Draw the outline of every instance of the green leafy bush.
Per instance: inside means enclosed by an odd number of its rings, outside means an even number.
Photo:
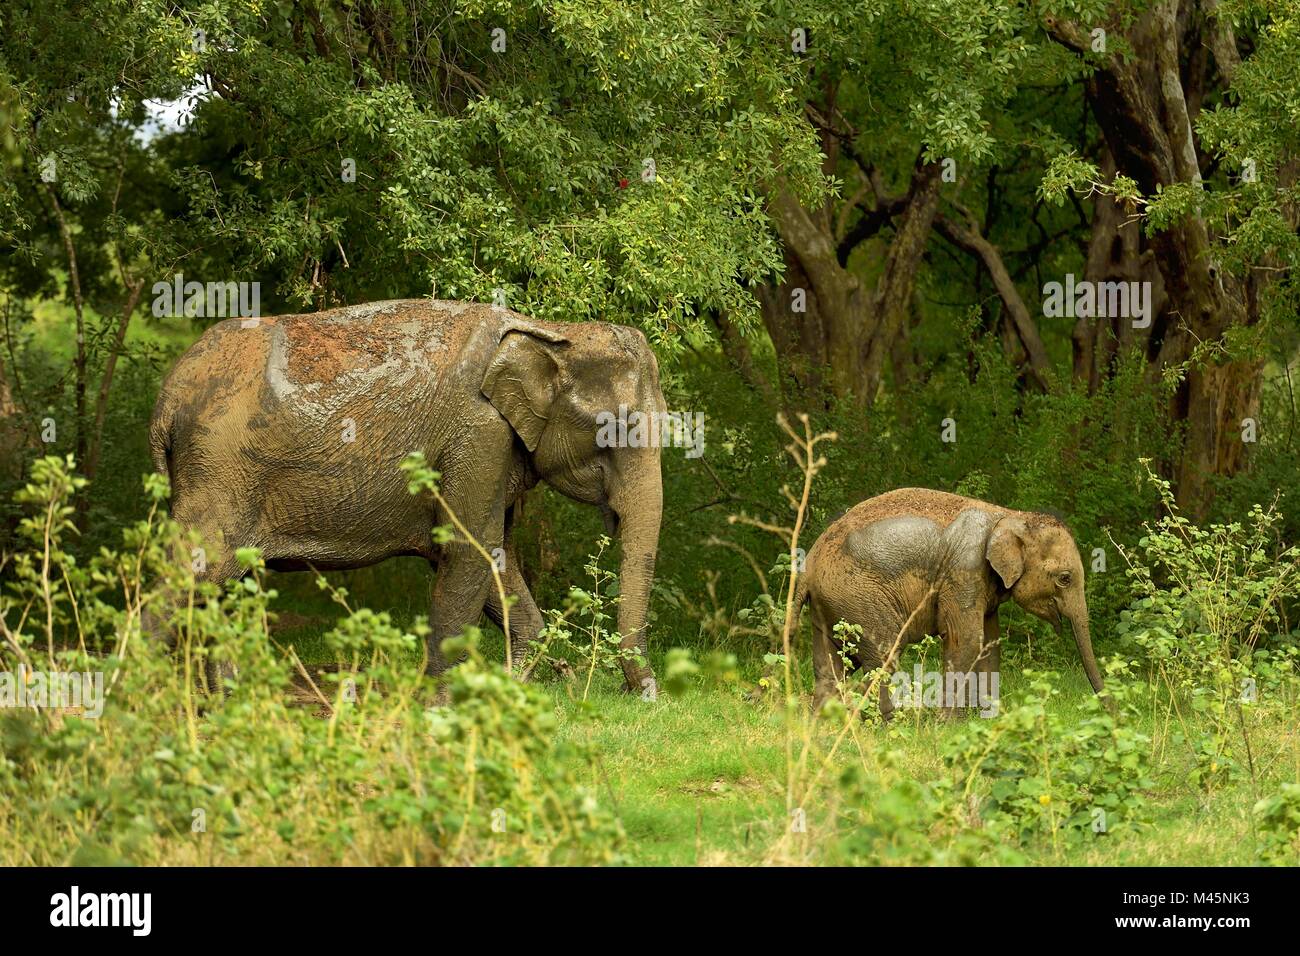
[[[887,785],[853,765],[840,777],[838,795],[841,801],[837,821],[837,838],[827,849],[827,863],[858,865],[945,865],[1015,865],[1025,862],[1022,854],[989,828],[973,823],[949,781],[921,782],[907,779]]]
[[[1070,722],[1055,703],[1060,695],[1055,674],[1025,671],[1028,688],[1020,702],[1006,708],[994,719],[969,721],[945,750],[945,760],[970,793],[977,778],[989,784],[981,812],[991,826],[1025,840],[1046,834],[1055,840],[1075,842],[1141,825],[1147,806],[1145,791],[1150,788],[1150,738],[1133,727],[1131,703],[1136,692],[1127,682],[1129,666],[1112,660],[1106,668],[1110,707],[1099,697],[1085,698],[1083,719]]]
[[[1300,863],[1300,783],[1288,782],[1282,784],[1277,792],[1259,801],[1253,810],[1260,842],[1259,854],[1262,861],[1269,864],[1294,866]]]
[[[1141,537],[1133,554],[1125,554],[1134,597],[1118,623],[1117,631],[1147,666],[1149,681],[1173,708],[1203,717],[1205,721],[1180,732],[1196,754],[1191,779],[1204,787],[1230,777],[1251,763],[1245,710],[1260,707],[1290,711],[1296,698],[1300,645],[1285,616],[1286,604],[1300,597],[1300,549],[1280,547],[1276,530],[1282,516],[1274,509],[1253,505],[1244,521],[1197,526],[1177,511],[1168,483],[1148,472],[1148,480],[1158,488],[1166,513]]]
[[[325,638],[328,648],[345,664],[319,682],[271,633],[275,592],[263,586],[264,568],[256,551],[240,553],[248,574],[223,589],[193,581],[187,544],[159,513],[167,485],[155,476],[145,482],[154,506],[148,518],[125,532],[121,550],[104,550],[84,568],[62,550],[74,480],[70,461],[47,457],[36,463],[21,499],[31,513],[21,527],[25,548],[11,559],[17,572],[0,598],[0,672],[82,672],[103,674],[103,712],[96,720],[85,707],[6,708],[0,712],[0,861],[6,864],[125,863],[599,863],[620,861],[621,825],[586,783],[591,762],[575,744],[557,744],[555,707],[544,692],[516,681],[477,651],[478,632],[466,632],[451,649],[468,657],[444,679],[451,708],[422,704],[436,688],[408,659],[419,635],[394,627],[387,614],[352,609]],[[211,662],[226,664],[224,687],[203,695],[197,687]]]

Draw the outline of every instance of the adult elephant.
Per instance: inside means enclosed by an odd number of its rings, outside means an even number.
[[[948,711],[976,704],[968,690],[984,698],[1000,668],[999,605],[1011,599],[1031,614],[1054,623],[1069,622],[1087,678],[1098,695],[1105,689],[1091,643],[1082,561],[1073,537],[1063,523],[1049,514],[1017,511],[967,497],[929,489],[905,488],[882,494],[856,505],[828,527],[807,555],[805,574],[798,579],[795,608],[812,603],[814,706],[834,695],[845,670],[835,626],[840,620],[861,628],[861,637],[842,649],[857,668],[893,670],[905,645],[934,633],[943,639],[944,687],[957,689],[962,700],[943,700]],[[888,718],[894,708],[888,680],[879,685],[881,714]],[[978,674],[989,678],[979,687]],[[979,706],[996,703],[980,699]]]
[[[218,582],[239,574],[235,551],[257,546],[271,569],[342,569],[368,566],[397,555],[421,555],[437,567],[429,633],[429,670],[436,675],[446,667],[439,643],[476,621],[485,609],[498,623],[501,615],[490,567],[467,542],[434,545],[430,530],[450,519],[430,497],[410,495],[399,462],[416,450],[441,474],[440,493],[469,532],[488,550],[503,548],[505,589],[517,599],[510,610],[513,655],[518,661],[543,622],[507,541],[513,512],[522,494],[542,480],[570,498],[597,506],[622,543],[618,624],[624,646],[642,657],[622,663],[627,687],[652,697],[656,685],[646,657],[645,626],[661,517],[662,496],[659,447],[600,447],[596,416],[625,408],[651,415],[665,411],[654,354],[641,332],[607,323],[545,323],[490,305],[434,300],[395,300],[302,315],[226,320],[210,328],[181,358],[165,380],[153,416],[150,435],[155,468],[172,480],[172,514],[183,526],[200,530],[209,552],[203,577]]]

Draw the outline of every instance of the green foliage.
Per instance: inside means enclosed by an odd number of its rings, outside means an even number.
[[[1101,174],[1095,163],[1086,160],[1071,150],[1058,153],[1051,158],[1044,172],[1039,188],[1039,197],[1058,205],[1064,203],[1071,191],[1089,193],[1095,188],[1101,178]]]
[[[1025,857],[990,828],[973,824],[947,781],[924,783],[907,779],[888,786],[857,767],[849,767],[840,778],[837,796],[841,801],[837,822],[837,841],[829,848],[826,863],[845,865],[960,866],[1024,864]]]
[[[1284,172],[1300,149],[1300,78],[1295,67],[1300,60],[1300,4],[1293,0],[1275,0],[1266,4],[1250,0],[1226,0],[1218,5],[1217,16],[1240,25],[1254,21],[1260,25],[1253,53],[1239,64],[1232,78],[1232,96],[1201,114],[1197,126],[1204,148],[1214,151],[1228,169],[1231,182],[1218,192],[1210,211],[1229,236],[1226,261],[1237,269],[1270,254],[1291,267],[1281,276],[1283,282],[1294,284],[1294,270],[1300,263],[1300,240],[1285,210],[1300,198],[1294,175]],[[1187,204],[1171,196],[1167,199],[1183,207]]]
[[[571,586],[562,609],[547,611],[545,623],[533,650],[534,660],[525,666],[530,670],[541,660],[548,660],[563,673],[576,668],[583,676],[582,700],[586,700],[597,670],[620,671],[624,660],[640,660],[639,650],[621,647],[621,635],[610,625],[616,618],[618,574],[601,566],[601,560],[612,541],[603,534],[597,541],[597,551],[588,557],[584,569],[591,584],[585,587]]]
[[[111,45],[122,61],[91,55],[61,9],[51,45],[31,36],[48,14],[20,8],[4,19],[6,49],[41,46],[48,54],[36,63],[0,60],[0,75],[17,89],[20,178],[0,191],[13,207],[46,152],[60,156],[60,188],[70,202],[111,191],[85,152],[113,96],[127,99],[116,127],[126,132],[146,98],[190,100],[191,125],[153,156],[168,168],[153,175],[184,199],[179,215],[158,217],[148,255],[159,266],[187,250],[186,269],[259,280],[283,302],[316,302],[328,277],[331,295],[352,301],[431,291],[439,297],[504,301],[537,317],[604,318],[645,325],[669,350],[679,343],[664,334],[669,326],[696,327],[702,307],[751,313],[752,300],[737,279],[754,282],[780,265],[762,207],[762,187],[778,172],[809,198],[823,191],[815,142],[796,93],[804,66],[790,48],[785,23],[767,0],[672,2],[630,10],[606,3],[462,2],[385,6],[381,17],[344,3],[266,9],[260,3],[222,2],[191,8],[152,2],[138,5],[126,19],[108,2],[75,12],[84,22],[112,24]],[[70,81],[52,62],[58,56],[97,64],[79,84],[93,111],[59,106]],[[37,214],[5,219],[29,227]],[[45,118],[33,138],[28,118]],[[342,174],[347,160],[355,163],[355,179]]]
[[[1260,857],[1263,862],[1273,865],[1295,866],[1300,858],[1300,783],[1283,783],[1277,792],[1259,801],[1253,809],[1260,840]]]
[[[1276,534],[1281,518],[1274,508],[1252,507],[1244,521],[1198,527],[1178,512],[1167,483],[1151,474],[1148,480],[1158,488],[1166,512],[1139,541],[1128,571],[1135,597],[1118,624],[1118,633],[1142,656],[1156,691],[1208,719],[1210,729],[1189,738],[1197,757],[1191,779],[1203,786],[1212,786],[1248,767],[1250,742],[1243,710],[1259,706],[1290,710],[1296,697],[1300,636],[1284,622],[1285,607],[1300,596],[1300,549],[1280,547]]]
[[[1264,362],[1260,433],[1241,475],[1214,482],[1213,523],[1151,517],[1170,499],[1141,460],[1166,473],[1178,456],[1180,368],[1157,374],[1152,355],[1121,349],[1094,391],[1071,381],[1072,325],[1036,318],[1051,365],[1047,395],[1027,380],[984,270],[937,238],[928,241],[900,343],[879,396],[806,395],[815,425],[841,433],[814,490],[805,547],[843,510],[886,489],[918,484],[1066,515],[1085,560],[1095,643],[1137,659],[1145,684],[1112,664],[1114,714],[1067,684],[1078,665],[1041,623],[1007,615],[1005,664],[1061,668],[1067,679],[1038,677],[1002,718],[951,725],[921,719],[851,728],[831,770],[824,859],[853,863],[1061,862],[1058,846],[1118,859],[1120,840],[1091,839],[1096,813],[1159,861],[1171,848],[1137,825],[1162,813],[1167,829],[1214,812],[1225,841],[1270,862],[1294,861],[1297,828],[1291,752],[1295,708],[1298,510],[1274,497],[1295,485],[1296,233],[1300,9],[1295,0],[1222,0],[1209,20],[1231,21],[1245,55],[1228,83],[1209,83],[1196,124],[1204,179],[1143,192],[1123,168],[1107,180],[1083,86],[1103,55],[1074,56],[1044,34],[1044,16],[1125,27],[1145,6],[1092,0],[655,1],[632,8],[599,0],[471,0],[415,4],[11,0],[0,15],[0,383],[13,390],[19,433],[52,416],[60,439],[26,448],[15,506],[0,514],[0,665],[102,671],[110,700],[99,721],[56,711],[0,711],[0,856],[10,862],[613,862],[632,852],[611,812],[606,762],[643,760],[619,784],[642,787],[631,819],[720,780],[747,803],[726,831],[751,854],[750,825],[787,794],[762,756],[746,788],[710,763],[722,742],[785,753],[799,700],[769,723],[764,696],[741,694],[787,666],[807,685],[806,635],[781,647],[790,556],[770,533],[727,521],[740,512],[784,523],[785,439],[771,418],[790,399],[774,347],[759,326],[753,289],[787,267],[764,207],[779,184],[833,224],[836,241],[880,216],[878,189],[901,196],[917,157],[957,162],[938,209],[954,222],[970,208],[1031,309],[1044,277],[1083,272],[1092,203],[1118,197],[1151,236],[1203,217],[1223,269],[1253,277],[1260,321],[1205,343],[1197,357],[1248,356]],[[145,423],[163,371],[196,328],[135,320],[120,350],[114,337],[129,287],[182,269],[194,279],[260,279],[268,314],[407,294],[501,300],[539,318],[616,321],[646,327],[659,350],[668,405],[707,414],[708,460],[665,453],[665,517],[651,617],[651,654],[668,695],[659,710],[628,712],[602,696],[626,655],[613,626],[618,592],[593,510],[543,490],[516,538],[547,625],[526,666],[548,662],[572,683],[520,687],[503,672],[490,628],[451,641],[468,659],[443,685],[452,709],[423,706],[434,690],[419,674],[425,568],[392,581],[392,565],[319,579],[336,607],[312,622],[316,647],[286,643],[275,614],[303,607],[311,581],[268,577],[256,552],[240,554],[248,575],[227,589],[195,584],[164,512],[165,484],[150,476]],[[874,280],[900,222],[889,212],[866,241],[836,251],[854,281]],[[103,458],[88,489],[62,456],[89,433],[99,386],[106,388]],[[86,380],[79,411],[72,282],[58,210],[76,246],[84,308]],[[156,103],[184,102],[191,118],[184,130],[145,130]],[[715,333],[722,316],[745,337],[751,373]],[[413,492],[437,495],[438,475],[418,459],[407,464]],[[814,739],[847,715],[832,706],[806,732]],[[1237,825],[1254,802],[1257,843]],[[681,846],[700,847],[692,808]],[[957,421],[956,443],[938,439],[943,419]],[[663,730],[675,718],[691,726],[690,740]],[[1110,56],[1135,55],[1112,29]],[[388,611],[351,607],[349,589]],[[19,839],[31,831],[54,834],[43,848]]]
[[[402,659],[417,639],[368,609],[349,613],[327,636],[327,645],[348,663],[319,684],[269,633],[275,592],[264,588],[262,563],[255,550],[241,555],[249,574],[223,590],[201,585],[172,558],[177,529],[156,515],[126,531],[121,550],[105,550],[85,569],[67,560],[60,546],[62,509],[74,486],[70,460],[40,459],[22,501],[37,513],[24,528],[29,544],[15,559],[23,569],[0,598],[6,644],[0,647],[0,668],[101,674],[105,699],[97,720],[88,708],[5,709],[0,715],[0,859],[13,863],[301,862],[416,863],[602,863],[618,861],[622,837],[619,822],[578,774],[590,757],[576,745],[555,742],[556,718],[548,695],[515,680],[479,653],[474,630],[461,639],[469,660],[446,679],[451,707],[424,707],[428,679]],[[199,696],[194,683],[208,661],[238,665],[213,697]],[[168,589],[183,597],[169,614],[153,609],[151,633],[141,632],[141,613]],[[166,482],[154,475],[147,488],[156,506],[166,495]],[[104,603],[114,588],[125,588],[122,610]],[[54,651],[36,653],[42,629]],[[54,600],[54,583],[69,599]]]
[[[1133,727],[1133,703],[1141,691],[1130,683],[1127,665],[1113,662],[1106,667],[1110,709],[1098,696],[1085,700],[1082,719],[1071,723],[1055,704],[1060,695],[1055,674],[1024,671],[1027,689],[995,719],[970,721],[946,749],[945,760],[968,790],[978,776],[989,781],[989,790],[981,811],[989,826],[1024,841],[1047,835],[1054,844],[1059,840],[1078,842],[1140,826],[1148,810],[1145,792],[1151,787],[1150,738]]]

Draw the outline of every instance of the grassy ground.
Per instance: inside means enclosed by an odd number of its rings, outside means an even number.
[[[755,692],[761,664],[742,664],[738,681],[730,684],[702,682],[684,694],[649,703],[624,693],[617,673],[598,672],[585,702],[581,684],[546,675],[539,682],[553,700],[562,738],[591,745],[599,756],[589,784],[615,806],[627,835],[629,858],[641,865],[756,864],[767,862],[813,862],[825,859],[826,846],[845,837],[835,786],[841,772],[856,765],[886,781],[932,781],[953,775],[943,761],[944,748],[962,731],[963,721],[945,721],[926,711],[902,711],[889,726],[854,721],[819,783],[805,834],[786,839],[786,722],[777,691]],[[1153,785],[1145,791],[1146,821],[1138,830],[1072,843],[1043,837],[1024,841],[1019,848],[1029,863],[1084,866],[1253,865],[1258,862],[1253,806],[1282,781],[1300,779],[1300,730],[1265,713],[1251,714],[1245,727],[1251,746],[1239,774],[1206,787],[1189,782],[1197,757],[1185,739],[1190,715],[1177,713],[1153,691],[1132,728],[1149,737]],[[339,612],[305,575],[277,575],[269,582],[281,592],[276,641],[292,645],[308,665],[326,661],[321,638]],[[1067,726],[1084,720],[1092,691],[1077,666],[1047,648],[1012,647],[1004,661],[1002,692],[1014,698],[1025,691],[1021,669],[1053,666],[1062,672],[1051,711]],[[379,608],[381,592],[395,593],[394,622],[408,626],[422,612],[429,579],[427,570],[416,562],[348,575],[350,595]],[[795,739],[796,755],[807,743],[812,767],[825,758],[843,724],[819,724],[809,740]],[[488,656],[501,653],[498,633],[483,647]],[[806,707],[812,678],[800,673]],[[977,782],[976,795],[987,793],[988,781]],[[660,652],[653,661],[662,675],[664,660]]]
[[[183,616],[240,664],[240,678],[217,707],[196,699],[175,658],[156,643],[132,650],[111,716],[95,722],[15,712],[3,727],[8,764],[0,764],[0,833],[61,826],[66,839],[49,851],[48,860],[135,862],[604,862],[619,859],[642,865],[867,864],[1245,865],[1294,859],[1300,835],[1300,737],[1292,719],[1300,692],[1293,654],[1258,655],[1258,702],[1237,704],[1238,658],[1211,645],[1190,658],[1189,646],[1153,673],[1137,666],[1107,679],[1118,708],[1109,715],[1093,695],[1069,646],[1016,612],[1003,613],[1002,715],[945,720],[935,709],[899,710],[888,726],[843,709],[810,720],[807,637],[795,641],[788,709],[781,663],[765,657],[769,635],[730,640],[735,660],[714,668],[707,655],[718,643],[690,632],[690,621],[665,611],[655,626],[651,660],[667,692],[653,703],[623,692],[616,663],[607,658],[587,682],[580,640],[568,654],[578,676],[564,679],[543,666],[530,693],[501,671],[502,635],[487,630],[467,665],[449,677],[450,710],[427,710],[433,689],[416,684],[423,653],[404,639],[425,613],[432,573],[416,560],[330,576],[351,607],[384,610],[348,615],[310,574],[267,574],[264,593],[254,575],[217,602]],[[74,567],[65,585],[87,613],[30,616],[29,652],[42,657],[52,638],[34,640],[43,620],[79,635],[61,654],[78,671],[100,666],[71,645],[123,649],[130,633],[107,604],[91,612],[86,571]],[[13,583],[13,596],[37,610],[61,593],[37,557]],[[900,667],[934,669],[934,647],[910,648]],[[313,672],[323,676],[268,694],[272,675]],[[216,842],[188,831],[194,808],[210,813]],[[361,698],[344,696],[339,671],[358,666]],[[0,859],[41,863],[22,844],[0,844]],[[169,545],[153,551],[155,566],[176,575]],[[525,824],[521,831],[489,829],[497,812]],[[688,680],[673,679],[691,647],[698,668]],[[1113,634],[1097,634],[1103,653],[1121,646]],[[1088,823],[1103,810],[1102,833]],[[306,666],[295,672],[289,648]]]
[[[755,863],[766,860],[773,837],[784,822],[784,724],[772,705],[751,703],[730,692],[703,691],[650,706],[603,687],[594,702],[599,719],[582,719],[557,690],[557,707],[564,716],[564,733],[594,742],[602,754],[603,784],[616,797],[636,861],[646,864]],[[1023,846],[1031,863],[1086,866],[1249,865],[1256,864],[1253,807],[1269,787],[1263,780],[1298,779],[1300,751],[1294,727],[1254,727],[1263,751],[1258,769],[1261,786],[1247,778],[1207,793],[1194,793],[1183,780],[1193,761],[1169,742],[1169,729],[1153,716],[1141,726],[1162,753],[1155,787],[1149,792],[1150,822],[1138,832],[1094,839],[1080,846],[1053,845],[1049,839]],[[944,776],[941,747],[959,728],[936,719],[904,720],[889,728],[862,727],[837,763],[876,765],[887,751],[899,775],[922,781]],[[1082,679],[1071,683],[1064,707],[1075,711],[1090,691]],[[832,832],[813,815],[805,838],[811,845]]]
[[[616,798],[635,860],[642,864],[757,863],[766,860],[773,837],[784,822],[784,726],[771,706],[755,705],[729,693],[706,691],[648,706],[603,687],[594,699],[599,719],[581,719],[559,691],[556,705],[564,717],[564,733],[595,742],[602,755],[603,784]],[[1180,785],[1176,769],[1187,762],[1170,753],[1164,777],[1151,794],[1151,825],[1138,833],[1095,839],[1090,845],[1054,848],[1050,841],[1024,847],[1031,862],[1061,865],[1254,865],[1255,861],[1251,808],[1261,795],[1247,780],[1206,795],[1195,795]],[[940,748],[957,728],[929,719],[921,724],[887,729],[864,727],[839,763],[874,762],[885,749],[899,755],[898,773],[925,781],[944,774]],[[1271,768],[1296,777],[1296,735],[1278,727],[1279,744],[1287,748],[1286,764],[1279,750]],[[813,816],[806,839],[812,844],[828,833]],[[1072,688],[1082,699],[1087,684]]]

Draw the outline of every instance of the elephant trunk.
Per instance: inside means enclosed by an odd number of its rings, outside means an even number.
[[[1094,691],[1100,695],[1104,692],[1103,680],[1095,658],[1091,642],[1087,612],[1074,610],[1064,614],[1069,624],[1083,664],[1085,672]]]
[[[662,485],[658,449],[645,449],[633,468],[618,478],[610,496],[610,504],[617,515],[622,551],[618,624],[622,649],[636,651],[645,663],[626,657],[622,662],[627,690],[652,697],[656,694],[653,672],[648,663],[646,621],[654,572],[662,509]]]

